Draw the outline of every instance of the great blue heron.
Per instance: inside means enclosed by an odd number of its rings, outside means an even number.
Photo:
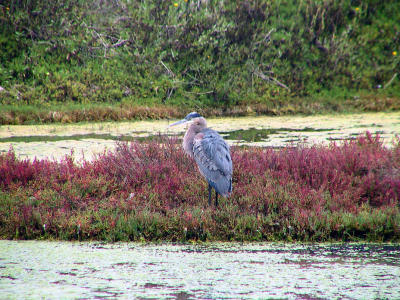
[[[197,164],[201,174],[205,177],[208,183],[208,189],[209,195],[208,200],[210,206],[211,204],[211,198],[212,188],[216,190],[215,205],[218,206],[218,194],[228,197],[232,191],[232,173],[233,169],[229,146],[217,132],[207,127],[205,119],[197,112],[190,113],[183,119],[170,125],[173,126],[190,122],[191,123],[183,139],[183,147],[185,151],[189,156],[194,158]]]

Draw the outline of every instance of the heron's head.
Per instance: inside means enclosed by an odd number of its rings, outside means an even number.
[[[205,120],[199,113],[195,112],[191,112],[183,119],[168,126],[172,126],[189,123],[197,129],[199,129],[199,130],[205,127],[206,127],[206,122]]]

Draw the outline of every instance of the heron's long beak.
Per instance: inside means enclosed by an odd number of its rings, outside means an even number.
[[[181,120],[169,125],[169,127],[170,127],[186,123],[187,122],[189,121],[185,119],[183,119]]]

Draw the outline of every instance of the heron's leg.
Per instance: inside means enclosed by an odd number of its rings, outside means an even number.
[[[215,205],[217,208],[218,206],[218,192],[216,192]]]
[[[208,190],[209,194],[208,199],[209,206],[211,206],[211,198],[212,188],[210,184],[208,186]]]

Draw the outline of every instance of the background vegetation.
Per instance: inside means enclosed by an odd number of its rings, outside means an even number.
[[[254,241],[276,240],[291,241],[353,241],[357,240],[378,241],[400,241],[400,140],[396,141],[391,149],[382,146],[381,140],[368,134],[339,146],[333,143],[329,146],[299,147],[289,147],[277,150],[261,148],[234,148],[231,155],[234,163],[233,192],[229,199],[222,198],[218,208],[208,206],[208,195],[206,183],[197,170],[194,161],[186,156],[177,140],[164,138],[148,143],[121,143],[115,152],[102,154],[92,162],[76,163],[67,155],[63,161],[37,160],[32,161],[17,159],[12,151],[0,155],[0,238],[15,239],[51,238],[60,239],[79,239],[151,241],[223,240]]]
[[[400,109],[399,69],[400,65],[400,6],[397,0],[380,1],[336,0],[317,1],[305,0],[250,1],[246,0],[227,1],[205,0],[145,1],[111,0],[56,0],[52,1],[28,0],[7,0],[0,3],[0,85],[4,90],[0,91],[0,123],[15,123],[118,119],[141,117],[163,117],[181,113],[178,108],[194,108],[206,114],[259,112],[275,114],[300,112],[309,113],[323,111]],[[100,106],[103,113],[95,114]],[[137,106],[150,108],[138,110]]]

